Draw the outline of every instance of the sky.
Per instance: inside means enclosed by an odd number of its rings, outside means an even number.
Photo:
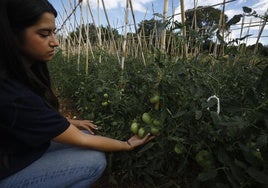
[[[153,18],[154,13],[163,14],[164,0],[132,0],[136,24],[140,23],[143,20]],[[126,4],[126,0],[103,0],[104,2],[108,17],[109,23],[112,28],[117,28],[119,32],[123,32],[125,19]],[[243,14],[243,10],[242,7],[246,6],[251,8],[256,11],[260,15],[268,15],[268,0],[237,0],[226,4],[225,9],[225,13],[230,20],[235,14]],[[102,5],[102,0],[83,0],[82,5],[83,21],[91,23],[94,21],[97,25],[107,25],[108,23],[107,19],[106,19]],[[58,27],[60,27],[64,21],[72,11],[74,6],[78,3],[78,0],[49,0],[59,13],[57,20]],[[168,11],[168,16],[177,15],[174,19],[181,20],[180,15],[181,11],[180,0],[169,0]],[[245,42],[250,45],[255,43],[258,34],[260,30],[260,25],[255,27],[251,27],[243,30],[242,36],[249,34],[253,35],[249,38],[247,38]],[[68,30],[75,28],[80,21],[80,9],[79,7],[66,23],[65,25],[69,25]],[[225,0],[197,0],[197,6],[209,6],[218,4],[223,2]],[[268,26],[266,26],[262,34],[261,43],[268,45]],[[230,36],[233,38],[239,38],[240,34],[240,29],[235,25]],[[194,7],[194,0],[184,0],[185,10],[190,9]],[[259,25],[259,20],[253,17],[246,17],[245,23],[252,23],[258,21],[255,25]],[[133,19],[130,10],[128,18],[130,25],[134,25]],[[93,14],[93,20],[88,10],[89,10],[87,5],[89,5]],[[222,5],[215,6],[213,7],[222,10]],[[127,28],[132,32],[134,32],[133,27]],[[227,2],[231,0],[226,0]]]

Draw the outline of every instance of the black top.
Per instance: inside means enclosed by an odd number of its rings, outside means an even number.
[[[13,80],[9,80],[0,82],[0,180],[13,174],[24,168],[42,156],[49,146],[51,139],[57,136],[66,130],[70,124],[67,119],[60,114],[56,110],[52,108],[39,96],[20,83]]]

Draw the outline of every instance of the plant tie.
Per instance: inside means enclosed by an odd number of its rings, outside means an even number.
[[[221,113],[220,112],[220,99],[215,95],[211,96],[207,99],[207,103],[208,102],[212,99],[213,99],[213,98],[217,100],[217,114]],[[209,106],[207,109],[209,110]]]

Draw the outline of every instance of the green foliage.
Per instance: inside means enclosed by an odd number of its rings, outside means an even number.
[[[222,61],[212,62],[204,56],[187,61],[165,62],[160,59],[152,60],[145,68],[138,59],[128,59],[125,63],[127,69],[121,70],[116,58],[103,54],[106,58],[100,63],[91,63],[88,75],[77,74],[74,68],[76,64],[75,57],[66,63],[59,53],[54,62],[50,66],[60,97],[66,97],[72,100],[81,118],[89,118],[103,128],[99,134],[124,140],[128,138],[133,134],[129,128],[133,122],[142,123],[142,114],[149,113],[152,118],[157,119],[162,123],[159,125],[160,133],[155,140],[130,152],[107,153],[108,167],[105,174],[109,180],[110,187],[261,187],[267,187],[268,168],[268,116],[268,80],[268,68],[262,64],[251,66],[246,62],[240,62],[231,65]],[[217,103],[216,99],[206,100],[213,95],[219,96],[221,112],[217,114]],[[149,100],[156,94],[160,96],[156,101]],[[150,125],[143,123],[144,129],[149,129]],[[101,104],[107,101],[107,105]]]
[[[192,21],[194,17],[195,12],[196,14],[196,23],[198,28],[206,30],[214,25],[218,25],[221,15],[221,10],[219,9],[214,8],[210,6],[206,7],[201,6],[197,7],[196,11],[193,10],[195,9],[190,9],[186,11],[186,21],[188,26],[190,26],[192,25]],[[227,18],[226,14],[224,19],[227,21],[228,20],[228,16]]]
[[[98,27],[91,23],[87,25],[85,25],[83,24],[75,29],[75,31],[70,32],[68,36],[68,38],[72,39],[73,45],[78,44],[80,33],[81,35],[81,41],[85,42],[88,40],[90,41],[92,45],[94,45],[98,44],[98,36],[100,32],[101,41],[105,41],[111,38],[111,32],[116,40],[117,39],[120,38],[120,35],[117,29],[111,28],[109,26],[103,27],[105,26],[100,26]]]
[[[187,30],[190,30],[195,28],[193,24],[193,20],[196,20],[196,23],[195,23],[198,29],[199,37],[202,37],[203,41],[206,42],[210,42],[210,41],[215,34],[216,31],[219,27],[219,22],[221,15],[221,11],[222,10],[211,7],[207,6],[209,7],[198,6],[200,7],[197,7],[196,12],[194,9],[190,9],[186,11],[186,25]],[[225,14],[224,17],[225,23],[228,19],[228,18]],[[196,15],[196,19],[194,19],[195,13]],[[191,35],[188,37],[192,37]]]

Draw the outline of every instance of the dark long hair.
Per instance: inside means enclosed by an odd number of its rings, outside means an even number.
[[[53,92],[51,86],[51,82],[46,62],[36,62],[30,67],[23,61],[22,56],[16,45],[15,39],[16,37],[20,40],[23,40],[23,31],[27,28],[34,25],[41,17],[43,13],[51,13],[57,18],[57,12],[51,4],[46,0],[1,0],[0,3],[0,80],[10,79],[14,79],[20,82],[25,85],[30,89],[40,96],[44,98],[49,105],[57,109],[58,107],[58,102],[57,98]]]

